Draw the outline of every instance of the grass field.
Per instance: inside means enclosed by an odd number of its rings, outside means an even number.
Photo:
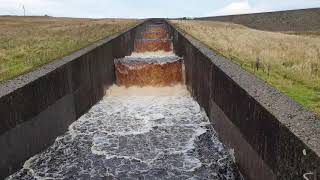
[[[84,19],[64,18],[42,17],[30,17],[0,16],[0,81],[10,79],[19,75],[30,71],[40,66],[53,60],[71,53],[92,43],[122,30],[137,23],[137,20],[111,19]]]
[[[246,70],[256,75],[292,98],[304,106],[320,115],[320,37],[313,33],[311,36],[304,34],[295,35],[282,33],[261,31],[252,29],[239,25],[219,22],[199,21],[172,21],[174,25],[185,31],[197,39],[201,41],[220,54],[232,60]]]

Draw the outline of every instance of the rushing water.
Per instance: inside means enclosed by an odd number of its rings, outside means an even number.
[[[132,63],[139,62],[154,64],[164,64],[178,61],[183,59],[180,57],[179,57],[172,52],[157,51],[155,52],[136,53],[134,53],[132,54],[123,58],[116,59],[115,62],[116,63],[128,64]]]
[[[106,96],[87,113],[69,127],[69,131],[57,138],[53,145],[43,152],[29,159],[21,170],[9,177],[8,179],[238,179],[238,172],[228,151],[216,137],[216,133],[198,104],[188,94],[183,85],[178,88],[166,89],[157,88],[162,96],[145,96],[137,95],[132,91],[117,87],[113,87]]]

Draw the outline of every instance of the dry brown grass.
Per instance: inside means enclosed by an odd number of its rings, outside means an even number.
[[[88,19],[41,17],[28,17],[0,16],[0,81],[12,78],[16,76],[32,70],[37,67],[84,47],[96,41],[120,31],[133,25],[138,22],[137,20],[115,19]]]
[[[239,25],[229,23],[202,21],[172,21],[175,25],[206,44],[214,50],[226,57],[231,59],[248,71],[255,74],[302,104],[320,114],[320,36],[300,36],[281,33],[261,31],[252,29]]]

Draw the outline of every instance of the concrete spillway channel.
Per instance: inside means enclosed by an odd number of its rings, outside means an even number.
[[[227,149],[217,138],[216,132],[210,123],[206,114],[199,105],[191,96],[183,83],[183,59],[175,55],[172,50],[172,42],[166,25],[162,23],[147,24],[139,29],[136,36],[133,54],[123,58],[115,59],[115,67],[117,84],[108,89],[105,97],[70,126],[65,134],[58,137],[52,145],[42,152],[32,157],[24,163],[23,168],[7,178],[10,179],[40,179],[44,178],[55,179],[231,179],[240,179],[240,175],[233,161],[231,150]]]
[[[92,45],[63,58],[43,66],[34,71],[0,84],[0,178],[15,179],[243,179],[261,180],[320,179],[320,121],[313,112],[308,111],[274,88],[245,71],[231,61],[219,55],[197,40],[163,20],[151,19],[120,33],[97,42]]]

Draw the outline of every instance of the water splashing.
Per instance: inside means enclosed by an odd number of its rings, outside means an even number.
[[[238,177],[237,171],[228,152],[215,135],[216,133],[210,124],[206,115],[200,107],[189,95],[184,86],[179,85],[175,87],[157,88],[152,87],[142,88],[134,87],[130,89],[114,86],[108,91],[108,95],[88,112],[70,126],[69,131],[62,136],[58,137],[53,145],[43,152],[31,158],[24,164],[24,168],[7,179],[99,179],[189,179],[234,179]],[[141,96],[141,92],[146,92],[153,88],[153,95]],[[133,93],[132,89],[141,90],[140,93]]]

